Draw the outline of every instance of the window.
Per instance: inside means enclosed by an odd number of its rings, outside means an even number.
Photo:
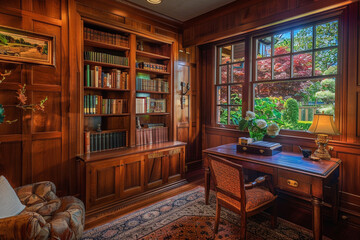
[[[232,125],[238,125],[242,109],[242,98],[243,84],[245,80],[245,42],[240,42],[235,44],[225,46],[218,48],[218,75],[216,83],[216,99],[217,117],[217,121],[219,124]]]
[[[338,66],[338,19],[329,20],[310,25],[298,27],[265,35],[249,36],[252,42],[252,61],[245,61],[244,64],[251,64],[252,72],[249,82],[249,88],[242,91],[250,91],[251,101],[248,106],[254,106],[254,111],[258,117],[275,122],[283,129],[300,130],[307,130],[311,124],[314,112],[322,112],[335,115],[335,84],[338,80],[339,73]],[[227,85],[232,84],[233,68],[231,68],[234,51],[232,46],[226,46],[230,50],[226,56],[223,51],[224,47],[220,47],[221,59],[219,66],[221,74],[229,70],[227,75],[220,74],[218,80],[227,86],[217,86],[217,101],[218,123],[223,124],[237,125],[237,120],[241,111],[236,114],[232,110],[231,99],[233,92],[227,93],[230,89]],[[227,56],[230,61],[223,61]],[[230,116],[225,115],[230,111]],[[247,79],[243,78],[242,83]],[[226,100],[230,98],[230,103]],[[241,106],[241,97],[239,97]],[[251,46],[243,46],[249,48]]]

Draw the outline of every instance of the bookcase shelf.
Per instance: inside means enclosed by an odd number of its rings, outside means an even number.
[[[138,72],[140,72],[153,74],[164,75],[169,75],[172,73],[168,72],[164,72],[160,71],[150,70],[138,68],[135,70]]]
[[[140,56],[146,57],[154,59],[164,60],[168,60],[172,59],[168,56],[157,54],[149,52],[137,50],[137,55]]]
[[[170,113],[168,112],[159,112],[157,113],[137,113],[135,114],[140,116],[141,115],[158,116],[165,115],[170,115]]]
[[[123,113],[121,114],[84,114],[84,117],[117,117],[126,116],[130,116],[130,113]]]
[[[130,68],[129,66],[114,64],[99,62],[87,60],[84,60],[84,64],[93,65],[105,67],[114,68],[128,69]]]
[[[169,95],[170,93],[169,92],[165,92],[153,91],[140,90],[136,90],[137,93],[142,93],[157,94],[164,94]]]
[[[85,39],[84,41],[84,45],[98,48],[102,48],[107,49],[119,51],[128,51],[131,49],[128,47],[117,45],[116,45],[100,42],[98,41]]]
[[[107,91],[114,92],[112,91],[123,92],[130,92],[130,90],[128,89],[122,89],[112,88],[108,88],[92,87],[84,87],[84,90],[88,90],[103,91]]]

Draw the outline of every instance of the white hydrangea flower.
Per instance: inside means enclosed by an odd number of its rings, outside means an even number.
[[[267,129],[267,134],[270,136],[276,136],[278,135],[280,130],[279,126],[275,123],[271,123],[271,125],[270,123]]]
[[[261,129],[263,129],[267,127],[267,124],[265,120],[261,119],[257,119],[256,121],[255,119],[256,126],[260,128]]]
[[[246,114],[245,120],[251,120],[255,118],[255,113],[251,111],[247,111]]]

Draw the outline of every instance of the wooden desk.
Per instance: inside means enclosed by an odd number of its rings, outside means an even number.
[[[212,156],[219,156],[242,165],[245,168],[250,169],[271,175],[275,188],[309,200],[313,203],[313,228],[314,240],[322,239],[322,234],[321,207],[323,203],[323,187],[331,185],[335,192],[332,199],[333,212],[333,216],[335,220],[337,219],[338,205],[338,183],[340,159],[322,160],[316,162],[303,159],[302,155],[293,153],[282,152],[273,156],[265,156],[254,154],[236,152],[236,144],[228,144],[204,150],[205,184],[205,201],[208,205],[210,186],[210,170],[208,164],[208,159]]]

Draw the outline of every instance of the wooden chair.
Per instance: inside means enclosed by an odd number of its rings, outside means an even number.
[[[258,177],[255,181],[248,184],[244,184],[243,174],[243,170],[241,165],[229,161],[225,159],[213,156],[209,156],[210,169],[212,177],[214,181],[216,190],[216,206],[215,229],[215,235],[218,231],[219,222],[220,216],[221,206],[233,211],[241,215],[241,239],[246,239],[246,218],[256,214],[264,210],[269,207],[272,207],[273,211],[271,219],[271,226],[275,229],[277,218],[276,196],[271,182],[268,176]],[[261,184],[266,184],[269,190],[264,188],[256,187]]]

